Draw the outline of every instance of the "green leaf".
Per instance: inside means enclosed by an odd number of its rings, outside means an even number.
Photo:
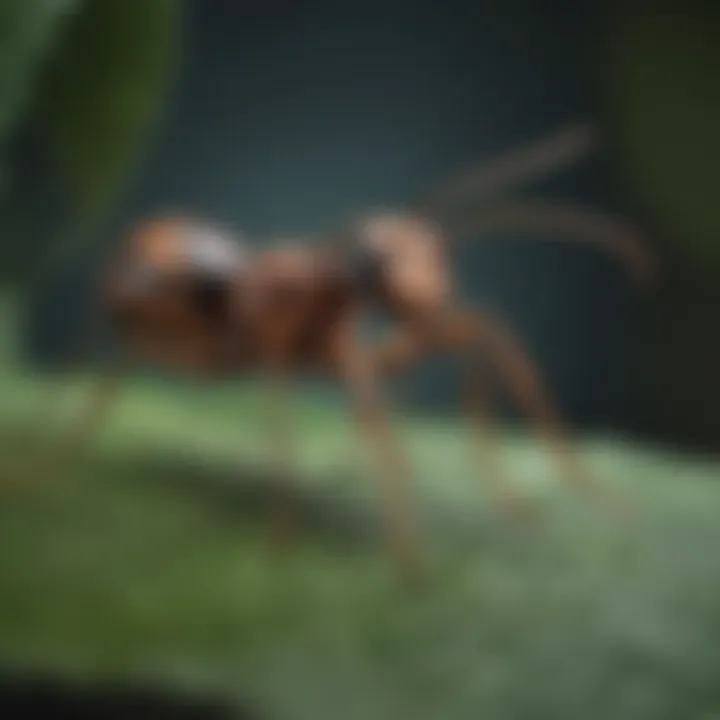
[[[716,3],[689,3],[679,0],[659,7],[622,2],[614,17],[614,30],[609,47],[610,104],[618,149],[622,159],[622,173],[627,189],[641,208],[657,221],[666,235],[666,240],[699,266],[720,273],[720,205],[717,201],[717,175],[720,157],[720,6]]]
[[[88,4],[82,14],[77,17],[52,60],[47,77],[42,106],[49,142],[61,177],[66,181],[78,227],[97,220],[117,197],[142,151],[157,118],[166,101],[175,64],[181,4],[180,0],[104,0]]]
[[[39,74],[43,67],[44,61],[65,21],[82,6],[81,0],[3,0],[0,4],[0,152],[4,153],[8,140],[30,107],[38,88]],[[4,157],[0,157],[0,168],[4,182],[6,171]]]

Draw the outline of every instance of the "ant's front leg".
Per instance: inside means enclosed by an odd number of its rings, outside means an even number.
[[[465,381],[462,386],[462,401],[469,418],[474,435],[471,449],[477,466],[482,469],[498,502],[512,516],[527,521],[535,516],[528,504],[512,487],[498,460],[498,441],[494,434],[493,414],[487,391],[482,382],[481,358],[477,350],[477,337],[464,322],[458,323],[461,315],[449,312],[435,317],[432,324],[425,327],[411,324],[398,329],[374,351],[376,361],[382,374],[396,374],[434,354],[448,354],[457,357],[465,366]]]
[[[615,510],[626,510],[626,505],[616,493],[593,479],[579,460],[570,440],[568,432],[549,394],[540,380],[520,343],[510,331],[487,312],[469,313],[466,322],[474,328],[479,340],[487,349],[506,388],[534,425],[537,433],[545,440],[565,481],[581,490],[597,501]]]
[[[536,511],[514,488],[507,474],[503,469],[499,460],[500,440],[497,435],[497,424],[494,420],[489,388],[485,387],[482,381],[482,368],[478,367],[479,358],[474,354],[468,353],[469,357],[463,357],[466,363],[465,374],[466,379],[461,388],[462,395],[461,399],[467,413],[473,436],[471,446],[476,466],[484,469],[484,473],[496,501],[508,515],[525,523],[536,520]],[[465,351],[473,349],[464,343],[460,347]]]
[[[422,576],[424,567],[419,529],[412,511],[411,474],[408,464],[393,436],[389,413],[382,398],[377,367],[370,349],[364,348],[353,333],[348,331],[341,341],[339,352],[340,371],[349,391],[352,405],[361,431],[379,474],[388,539],[401,571],[409,580],[416,580]]]

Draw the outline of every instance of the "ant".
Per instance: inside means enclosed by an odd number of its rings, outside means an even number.
[[[405,458],[393,436],[389,412],[380,381],[433,353],[455,353],[474,362],[491,357],[509,390],[551,445],[566,477],[601,499],[610,497],[586,477],[571,451],[561,419],[519,342],[502,322],[486,310],[463,309],[457,301],[455,283],[447,255],[450,241],[487,231],[540,229],[608,249],[647,279],[653,262],[631,228],[621,221],[558,202],[512,202],[492,207],[464,226],[444,221],[448,205],[465,195],[494,195],[503,187],[570,163],[589,150],[590,140],[587,128],[572,128],[481,169],[465,175],[415,207],[401,212],[369,214],[340,232],[300,242],[255,247],[227,230],[193,219],[159,218],[138,225],[121,248],[101,286],[103,308],[131,356],[162,367],[216,379],[259,372],[270,382],[274,440],[280,453],[281,485],[273,537],[284,544],[292,527],[290,440],[284,407],[289,378],[308,371],[339,379],[347,389],[362,434],[379,472],[388,538],[401,570],[414,577],[423,569],[420,533],[412,512],[410,475]],[[117,389],[117,377],[103,384],[86,416],[64,448],[78,447],[107,410]],[[361,341],[358,324],[371,309],[386,313],[396,326],[387,340],[374,346]],[[470,411],[481,432],[491,415],[474,372]],[[493,469],[488,474],[503,501],[515,510],[523,507]]]

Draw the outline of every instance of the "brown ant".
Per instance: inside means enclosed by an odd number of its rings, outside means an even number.
[[[509,186],[573,162],[588,151],[592,139],[587,128],[572,128],[454,181],[412,210],[368,215],[342,232],[302,242],[252,247],[227,231],[193,220],[179,218],[157,219],[140,224],[123,245],[102,286],[103,306],[130,355],[166,368],[213,378],[263,373],[273,389],[274,440],[284,464],[275,538],[284,541],[291,526],[290,491],[287,483],[292,474],[290,441],[284,407],[288,380],[299,373],[313,372],[338,379],[345,385],[368,448],[376,463],[383,492],[388,538],[402,570],[415,574],[421,567],[420,534],[411,509],[409,470],[393,434],[388,409],[382,395],[381,379],[433,353],[457,353],[476,362],[491,357],[509,390],[553,448],[567,478],[605,500],[610,496],[589,480],[573,456],[559,415],[521,347],[508,329],[488,312],[459,307],[448,256],[449,242],[491,231],[545,231],[611,251],[645,279],[653,273],[652,259],[627,223],[571,205],[548,201],[508,201],[492,205],[473,219],[449,222],[449,208],[468,195],[475,200],[496,194]],[[116,385],[107,380],[96,396],[91,410],[64,446],[66,452],[82,443],[108,407]],[[357,324],[369,310],[379,310],[390,316],[395,328],[388,340],[375,346],[361,341]],[[467,395],[474,418],[482,431],[492,417],[482,387]],[[523,509],[492,466],[487,469],[495,488],[512,508]]]

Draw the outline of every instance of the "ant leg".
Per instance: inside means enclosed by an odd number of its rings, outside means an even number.
[[[101,428],[108,416],[111,409],[116,402],[121,388],[121,378],[115,374],[106,374],[100,378],[93,391],[85,413],[76,427],[74,432],[67,439],[60,448],[58,457],[64,460],[72,460],[87,444]]]
[[[496,425],[493,421],[493,411],[488,391],[481,382],[481,368],[476,367],[474,362],[467,362],[464,387],[461,387],[462,398],[472,430],[472,441],[471,446],[476,466],[484,468],[484,473],[490,485],[491,491],[497,502],[509,515],[524,522],[534,519],[534,513],[528,503],[513,489],[512,484],[500,464],[498,455],[499,441],[495,433]]]
[[[395,330],[388,338],[372,351],[377,370],[381,376],[391,376],[403,371],[429,354],[431,347],[427,340],[427,333],[418,331],[413,325],[402,329]]]
[[[399,330],[392,332],[390,336],[375,347],[366,349],[366,352],[372,353],[372,361],[377,369],[379,377],[392,376],[406,369],[423,356],[424,349],[419,337],[412,333]],[[347,472],[347,468],[357,467],[360,459],[356,453],[357,448],[350,448],[343,454],[342,463],[338,463],[337,470],[342,473]]]
[[[277,485],[273,507],[273,514],[271,530],[271,541],[276,550],[286,550],[296,529],[296,505],[295,501],[296,483],[291,421],[288,400],[289,395],[288,378],[283,370],[275,368],[269,378],[269,401],[268,406],[269,416],[268,437],[272,443],[274,457],[273,462],[277,470]]]
[[[341,372],[348,388],[362,434],[375,461],[382,485],[385,520],[390,543],[402,573],[410,580],[416,580],[423,574],[424,564],[422,558],[419,529],[411,511],[411,473],[406,460],[393,437],[389,414],[381,395],[378,368],[370,351],[353,342],[344,348],[341,360]]]
[[[497,442],[493,435],[491,404],[481,382],[481,368],[477,367],[475,353],[469,353],[476,345],[475,339],[461,323],[455,323],[453,315],[437,317],[429,328],[424,328],[422,332],[414,327],[396,331],[376,352],[377,361],[385,373],[398,372],[428,355],[432,349],[456,355],[467,364],[465,385],[462,398],[473,432],[472,450],[476,464],[484,469],[484,473],[490,482],[493,494],[501,505],[513,516],[527,520],[532,516],[529,507],[512,488],[511,484],[500,467],[497,455]]]
[[[77,421],[55,447],[51,449],[32,472],[23,473],[22,482],[34,484],[37,480],[50,474],[61,475],[66,472],[101,429],[118,397],[121,383],[119,374],[108,372],[100,377],[91,391],[88,403],[83,409]]]
[[[589,477],[585,469],[579,462],[571,446],[566,429],[550,397],[540,381],[520,344],[509,330],[485,311],[477,311],[468,315],[463,322],[468,330],[474,326],[479,338],[488,348],[505,385],[517,403],[529,417],[539,434],[547,443],[564,478],[570,483],[600,502],[617,509],[621,506],[612,493]]]

